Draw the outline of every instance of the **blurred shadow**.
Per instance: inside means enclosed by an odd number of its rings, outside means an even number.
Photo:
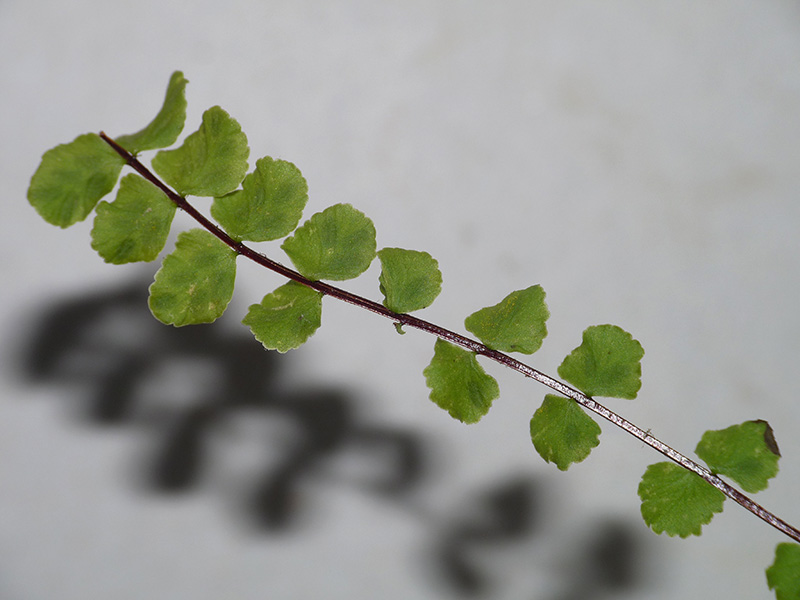
[[[545,486],[528,475],[519,475],[466,496],[438,539],[434,554],[439,577],[460,598],[485,598],[502,595],[501,590],[529,590],[531,600],[587,600],[610,597],[636,589],[642,583],[641,570],[645,553],[635,528],[630,522],[598,520],[588,528],[537,538],[537,526],[546,520],[554,507],[545,502]],[[547,554],[561,555],[567,547],[579,547],[559,569],[546,573],[548,586],[528,575],[524,560],[533,551],[535,543],[541,545]],[[561,590],[556,596],[535,591],[548,587]]]
[[[232,334],[221,321],[213,326],[164,327],[147,310],[147,282],[137,280],[128,285],[60,301],[42,310],[21,361],[27,380],[70,387],[81,401],[79,413],[86,422],[99,427],[138,427],[147,433],[142,483],[153,494],[186,494],[216,476],[219,489],[235,491],[234,503],[254,530],[274,532],[290,532],[309,509],[303,498],[313,480],[350,485],[410,510],[434,550],[432,567],[448,589],[462,597],[488,597],[503,589],[507,571],[484,559],[499,550],[525,553],[532,540],[557,551],[560,540],[536,539],[537,524],[547,517],[544,489],[552,496],[554,484],[544,485],[525,474],[493,482],[467,494],[452,493],[455,505],[442,516],[416,504],[410,494],[438,484],[430,475],[433,462],[427,441],[415,432],[368,421],[355,398],[343,389],[294,386],[287,391],[280,383],[281,370],[289,357],[265,350],[239,327]],[[571,565],[574,572],[555,589],[567,590],[555,600],[598,598],[610,591],[623,591],[638,585],[634,572],[641,555],[630,526],[623,523],[599,523],[596,529],[579,532],[588,539]],[[337,471],[334,458],[354,457],[359,469],[344,476]]]
[[[581,550],[570,563],[573,574],[569,578],[569,586],[554,600],[579,600],[595,597],[611,596],[637,587],[641,582],[638,574],[642,565],[641,557],[642,549],[637,537],[629,523],[613,521],[596,523],[594,529],[587,532],[588,539],[583,541]]]
[[[484,595],[496,585],[486,566],[482,556],[500,546],[518,541],[531,536],[539,519],[541,496],[534,482],[528,477],[517,477],[478,493],[477,497],[468,497],[466,511],[451,523],[442,537],[438,551],[438,559],[444,578],[454,590],[463,596],[473,596]]]
[[[275,436],[286,441],[278,453],[280,461],[260,473],[241,505],[249,514],[249,522],[264,530],[286,529],[297,521],[297,504],[291,500],[300,481],[320,474],[325,459],[347,448],[360,448],[361,452],[384,459],[375,470],[375,479],[360,482],[363,488],[387,496],[398,496],[417,485],[425,473],[421,440],[412,432],[362,422],[355,401],[346,391],[335,389],[298,389],[287,393],[277,385],[281,367],[288,358],[265,350],[247,334],[232,335],[222,326],[165,327],[154,319],[147,309],[147,282],[137,280],[126,286],[62,301],[44,310],[23,359],[23,371],[28,380],[74,386],[85,400],[80,412],[88,422],[101,426],[142,425],[158,432],[142,478],[147,488],[160,493],[188,492],[201,480],[209,460],[209,445],[219,425],[239,411],[264,414],[288,427],[291,436]]]

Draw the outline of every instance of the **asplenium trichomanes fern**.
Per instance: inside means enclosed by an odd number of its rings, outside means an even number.
[[[757,419],[716,431],[706,431],[695,449],[704,466],[680,453],[596,401],[595,397],[635,399],[641,385],[642,344],[614,324],[593,326],[584,331],[582,342],[561,362],[558,381],[512,357],[510,353],[532,354],[542,346],[549,314],[542,286],[532,284],[465,318],[465,327],[476,340],[409,314],[429,306],[440,292],[442,280],[437,261],[425,252],[400,248],[378,248],[372,220],[348,204],[337,204],[313,215],[298,228],[308,196],[307,182],[292,163],[267,157],[258,159],[248,174],[249,144],[238,123],[219,106],[205,111],[200,127],[173,150],[162,150],[176,143],[185,123],[185,77],[178,71],[170,79],[164,104],[155,119],[139,133],[112,138],[103,133],[82,135],[45,153],[27,191],[30,203],[48,223],[67,228],[95,211],[92,246],[106,262],[117,264],[155,260],[165,246],[177,207],[189,214],[201,227],[181,232],[150,286],[149,306],[156,319],[175,326],[212,322],[223,314],[233,294],[237,258],[246,258],[290,280],[250,307],[243,321],[266,348],[284,353],[303,344],[321,325],[322,297],[330,296],[388,318],[401,334],[409,327],[436,335],[433,357],[423,373],[433,402],[464,423],[479,422],[499,395],[498,385],[477,360],[481,355],[552,388],[530,420],[530,435],[537,453],[561,470],[586,458],[599,441],[600,427],[583,409],[591,411],[630,433],[671,460],[648,466],[638,487],[643,518],[655,532],[681,536],[698,535],[728,497],[791,538],[800,543],[800,531],[758,505],[719,476],[729,477],[749,494],[763,490],[778,471],[779,450],[769,423]],[[778,599],[800,598],[800,544],[780,543],[766,576]],[[364,273],[377,256],[381,265],[379,281],[382,303],[355,295],[326,282],[352,279]],[[296,269],[288,268],[243,243],[283,239],[282,248]],[[209,219],[186,200],[189,196],[214,197]],[[125,165],[134,170],[121,179],[114,202],[99,201],[114,189]],[[137,157],[147,150],[159,150],[148,169]]]

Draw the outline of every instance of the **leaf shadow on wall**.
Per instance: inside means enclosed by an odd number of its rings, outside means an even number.
[[[167,327],[154,320],[147,308],[147,282],[137,279],[130,284],[58,302],[42,311],[21,365],[28,380],[70,388],[81,399],[80,418],[97,427],[137,427],[145,431],[148,441],[141,456],[140,480],[151,493],[176,495],[196,492],[227,446],[228,460],[222,461],[220,489],[235,489],[232,501],[251,528],[269,533],[292,532],[313,507],[309,483],[320,481],[352,485],[421,519],[420,548],[430,548],[423,561],[435,582],[462,597],[486,598],[499,594],[505,584],[483,560],[496,549],[527,541],[552,546],[552,540],[536,540],[536,523],[547,517],[542,486],[530,474],[512,475],[457,496],[452,509],[438,515],[419,505],[414,494],[437,485],[431,443],[417,432],[372,421],[352,393],[342,389],[281,385],[281,371],[289,357],[266,351],[240,328],[234,332],[218,323],[212,326]],[[592,542],[574,562],[559,600],[600,597],[608,592],[634,588],[639,584],[631,574],[638,551],[630,523],[599,524]],[[329,465],[342,455],[355,455],[363,471],[341,482]],[[585,574],[617,572],[613,581]],[[253,448],[241,440],[259,440]]]
[[[552,556],[562,556],[566,548],[576,548],[556,570],[547,574],[548,582],[556,591],[546,594],[540,591],[530,596],[531,600],[578,600],[609,597],[635,589],[644,583],[640,568],[645,565],[642,546],[636,532],[629,522],[613,519],[598,520],[592,527],[569,528],[558,532],[556,540],[538,531],[542,523],[553,516],[554,503],[544,501],[548,494],[542,483],[527,476],[520,475],[466,495],[448,518],[437,537],[438,565],[450,588],[458,592],[460,597],[480,598],[491,596],[492,592],[503,587],[503,582],[517,580],[513,587],[517,594],[524,594],[527,589],[540,590],[543,565],[531,563],[531,556],[546,557],[542,562],[552,564]]]
[[[306,387],[289,391],[279,388],[280,367],[287,358],[267,351],[247,335],[234,335],[221,326],[166,327],[154,320],[147,309],[147,283],[136,280],[132,285],[65,301],[46,310],[26,354],[25,373],[30,380],[77,387],[83,400],[82,416],[96,426],[144,425],[152,440],[141,476],[146,488],[161,493],[184,493],[192,490],[200,483],[216,440],[230,438],[236,415],[268,417],[283,426],[283,434],[275,436],[284,446],[265,448],[277,455],[245,494],[250,497],[242,503],[252,523],[268,531],[289,528],[299,513],[292,508],[305,479],[311,477],[327,457],[353,446],[365,449],[366,455],[384,462],[372,470],[378,477],[361,483],[370,490],[390,495],[401,495],[416,485],[423,476],[423,443],[414,432],[361,422],[355,399],[344,389]]]

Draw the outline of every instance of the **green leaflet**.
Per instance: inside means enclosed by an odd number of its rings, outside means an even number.
[[[353,278],[365,272],[376,255],[376,232],[373,224],[368,217],[348,204],[336,204],[312,216],[290,237],[285,240],[281,246],[301,274],[312,280],[344,280]]]
[[[576,387],[589,396],[600,396],[630,399],[635,398],[641,386],[641,367],[640,362],[644,354],[641,344],[628,333],[614,325],[591,326],[584,331],[582,344],[566,357],[558,369],[559,376]]]
[[[139,132],[132,134],[120,136],[115,139],[116,142],[133,154],[148,150],[164,148],[174,144],[183,129],[185,123],[187,104],[185,96],[185,88],[188,81],[180,71],[175,71],[171,76],[162,108],[152,122]]]
[[[670,462],[659,462],[649,466],[643,476],[638,489],[638,495],[642,501],[641,512],[646,523],[658,534],[665,532],[671,536],[677,535],[683,538],[693,535],[700,535],[702,525],[709,523],[714,514],[722,511],[725,495],[702,479],[698,475]]]
[[[152,167],[161,177],[181,195],[210,196],[222,196],[234,190],[242,181],[248,169],[247,161],[249,154],[247,139],[240,126],[229,114],[216,105],[203,114],[201,127],[186,138],[181,146],[173,150],[162,150],[153,158]]]
[[[164,323],[179,326],[212,322],[222,315],[232,297],[236,267],[235,263],[236,253],[207,231],[199,229],[193,229],[179,234],[174,251],[165,258],[150,288],[149,306],[155,317]]]
[[[749,421],[720,430],[705,432],[696,448],[696,453],[709,467],[714,473],[729,476],[739,484],[746,492],[753,493],[767,488],[769,479],[777,475],[780,455],[772,429],[765,420]]]
[[[285,161],[265,157],[258,160],[254,171],[246,176],[242,183],[242,189],[215,199],[211,208],[212,216],[231,236],[241,241],[266,241],[285,237],[297,227],[308,198],[308,189],[306,181],[296,166]]]
[[[499,396],[499,388],[497,382],[478,364],[475,354],[440,339],[436,339],[433,358],[423,372],[427,385],[431,390],[430,399],[439,406],[449,412],[451,416],[465,423],[476,423],[489,411],[493,400]]]
[[[549,316],[549,311],[544,301],[545,293],[541,286],[537,285],[525,289],[513,292],[496,305],[479,310],[465,319],[465,327],[475,335],[488,347],[503,352],[517,352],[531,354],[538,350],[547,334],[545,323]]]
[[[154,260],[164,247],[176,209],[175,205],[162,191],[138,175],[130,174],[122,178],[116,198],[113,203],[102,202],[97,206],[92,235],[92,246],[106,262],[116,264]]]
[[[407,313],[429,307],[441,291],[442,277],[438,267],[438,262],[429,254],[425,252],[395,248],[384,248],[377,253],[381,264],[381,273],[379,277],[380,290],[384,297],[384,306],[397,313]]]
[[[251,305],[242,323],[249,326],[256,339],[267,348],[283,353],[300,346],[318,329],[321,323],[322,294],[296,282],[291,281],[264,297],[261,303]]]
[[[598,424],[573,401],[565,397],[547,394],[540,408],[536,410],[530,422],[530,432],[532,441],[537,451],[545,461],[554,463],[559,470],[566,471],[572,463],[580,462],[586,458],[594,447],[598,446],[601,430]]]
[[[111,192],[119,177],[124,161],[113,149],[96,134],[84,134],[69,143],[54,147],[43,155],[41,163],[32,177],[27,196],[30,203],[46,222],[65,228],[86,218],[101,198]]]
[[[767,582],[770,589],[775,590],[777,600],[797,600],[800,596],[800,545],[793,543],[779,543],[776,548],[774,563],[766,571]]]

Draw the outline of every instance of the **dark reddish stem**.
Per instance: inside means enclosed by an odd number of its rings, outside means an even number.
[[[446,341],[486,357],[535,380],[569,398],[619,427],[686,469],[696,474],[740,505],[800,544],[800,531],[765,509],[701,465],[682,454],[585,394],[503,353],[489,348],[480,342],[411,315],[395,313],[381,304],[320,281],[309,280],[297,272],[271,259],[234,239],[198,211],[183,197],[164,184],[132,154],[101,131],[100,137],[114,149],[135,171],[162,191],[181,209],[188,214],[207,230],[239,254],[272,271],[324,294],[373,312],[403,326],[419,329]]]

